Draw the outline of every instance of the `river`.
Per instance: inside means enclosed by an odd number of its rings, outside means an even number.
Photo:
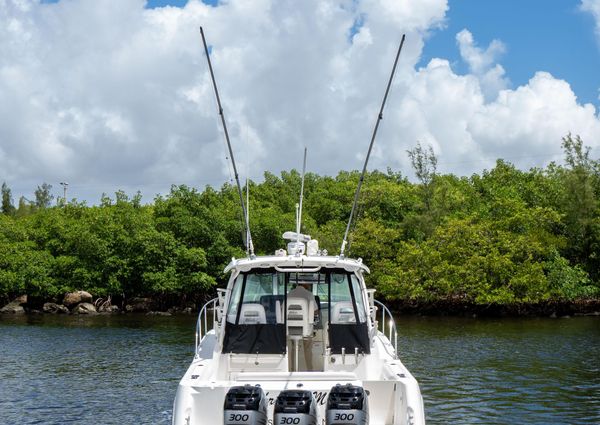
[[[402,360],[419,380],[424,398],[428,424],[600,424],[600,317],[491,319],[432,317],[401,317],[396,320],[400,332],[399,349]],[[12,317],[0,315],[0,424],[170,424],[172,402],[178,382],[192,358],[195,319],[189,316],[165,317],[126,315],[80,317],[47,315]]]

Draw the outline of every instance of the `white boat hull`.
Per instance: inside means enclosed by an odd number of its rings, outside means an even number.
[[[338,384],[351,384],[364,387],[368,394],[370,425],[425,425],[422,397],[417,382],[400,361],[387,356],[382,348],[388,339],[379,332],[373,354],[365,356],[346,355],[342,365],[341,356],[333,356],[337,370],[329,370],[321,372],[290,372],[261,370],[261,366],[271,370],[278,365],[274,360],[277,355],[257,366],[252,356],[242,356],[248,360],[247,366],[241,358],[232,360],[228,354],[222,354],[215,358],[202,358],[197,356],[182,379],[179,385],[173,411],[173,425],[215,425],[223,423],[224,415],[223,405],[227,391],[233,386],[246,385],[260,385],[268,400],[268,424],[273,425],[273,407],[278,394],[284,390],[295,389],[310,390],[313,394],[317,408],[318,425],[325,425],[327,396],[332,387]],[[214,346],[214,335],[208,334],[199,345]],[[280,364],[287,364],[287,356],[280,356]],[[200,352],[210,352],[201,348]]]
[[[333,386],[350,384],[349,393],[339,387],[333,396],[330,416],[341,410],[352,410],[347,401],[338,401],[350,394],[360,394],[360,416],[368,415],[370,425],[425,425],[423,402],[418,383],[397,356],[397,332],[392,315],[386,307],[374,299],[375,290],[366,288],[363,275],[369,269],[359,260],[320,256],[276,256],[233,260],[226,270],[232,272],[227,288],[218,290],[218,297],[208,302],[200,312],[196,332],[196,352],[192,363],[179,384],[173,410],[173,425],[217,425],[225,423],[225,402],[227,397],[228,411],[260,412],[260,420],[273,424],[277,397],[284,390],[307,391],[312,394],[316,411],[309,414],[320,425],[327,425],[327,401]],[[262,388],[247,399],[226,396],[232,388],[246,385]],[[282,411],[290,392],[286,391],[278,406],[278,416]],[[245,389],[237,387],[232,394],[242,394]],[[249,403],[261,400],[259,408]],[[313,406],[312,401],[302,401],[303,405]],[[366,394],[367,406],[362,401]]]

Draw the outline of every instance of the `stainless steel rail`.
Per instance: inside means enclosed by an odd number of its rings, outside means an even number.
[[[206,303],[202,308],[199,313],[196,326],[195,337],[195,351],[197,352],[201,341],[208,331],[208,322],[209,310],[212,310],[212,325],[214,329],[216,323],[218,327],[217,314],[219,298],[214,298]]]
[[[381,310],[381,331],[386,337],[387,336],[391,344],[393,344],[395,357],[397,357],[398,347],[398,335],[396,325],[393,316],[387,307],[382,303],[380,301],[374,300],[374,304]],[[386,335],[386,323],[387,325],[388,334]]]
[[[223,314],[227,291],[226,289],[219,288],[217,291],[217,298],[212,299],[206,303],[200,310],[197,321],[195,335],[195,352],[198,353],[198,348],[203,338],[209,331],[209,311],[212,311],[212,318],[211,329],[214,329],[217,336],[219,335],[220,325],[221,319]]]

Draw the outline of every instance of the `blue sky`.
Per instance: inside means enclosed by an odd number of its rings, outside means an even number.
[[[499,61],[505,69],[513,87],[526,84],[536,71],[548,71],[555,77],[568,81],[580,101],[586,103],[600,104],[598,100],[600,84],[600,49],[594,33],[594,20],[591,14],[580,11],[578,0],[511,0],[493,1],[471,0],[450,0],[445,29],[433,31],[431,38],[426,41],[421,64],[426,64],[433,57],[447,58],[451,63],[455,72],[462,74],[467,72],[466,65],[461,60],[454,36],[463,29],[468,28],[480,46],[487,46],[493,39],[498,39],[506,45],[506,53],[500,57]]]
[[[180,7],[184,6],[187,2],[187,0],[150,0],[146,3],[149,8],[153,8],[167,6],[175,6]],[[216,2],[208,2],[207,0],[206,4],[210,3],[214,4]]]

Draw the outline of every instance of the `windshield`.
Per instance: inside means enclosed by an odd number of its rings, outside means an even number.
[[[352,273],[341,270],[337,270],[308,273],[285,273],[269,270],[253,271],[239,274],[234,283],[227,311],[227,322],[233,324],[274,324],[285,323],[284,311],[287,293],[301,287],[312,293],[319,312],[319,321],[328,322],[337,324],[348,323],[365,323],[367,318],[362,290],[358,277]]]

